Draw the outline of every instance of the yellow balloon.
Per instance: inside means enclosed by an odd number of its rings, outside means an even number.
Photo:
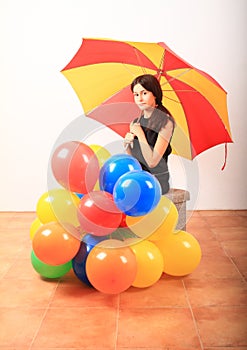
[[[80,225],[77,216],[77,212],[80,201],[79,197],[75,194],[64,189],[57,188],[59,189],[53,189],[45,193],[39,198],[36,209],[37,215],[39,219],[42,223],[57,222],[61,224],[68,224],[77,227]]]
[[[100,191],[100,188],[99,181],[98,179],[93,189],[93,191]]]
[[[38,219],[40,218],[36,218],[36,220],[35,218],[31,224],[30,229],[30,236],[31,240],[32,240],[36,232],[41,225],[42,227],[42,224],[40,220]]]
[[[131,286],[142,288],[148,287],[152,285],[157,282],[160,278],[163,272],[164,264],[162,255],[160,251],[157,246],[153,243],[146,240],[141,241],[130,246],[136,257],[137,263],[137,273],[134,281]]]
[[[196,269],[200,262],[202,253],[199,243],[194,236],[187,232],[183,231],[177,231],[162,238],[162,240],[154,242],[160,250],[164,260],[164,272],[169,275],[174,276],[183,276],[187,275],[191,273]]]
[[[178,212],[176,207],[174,203],[169,199],[165,196],[161,196],[161,198],[156,208],[149,213],[144,216],[136,216],[138,217],[130,216],[126,216],[126,223],[129,228],[138,236],[149,240],[154,242],[159,240],[163,237],[173,232],[174,231],[178,221]]]
[[[111,155],[109,151],[103,147],[99,145],[95,144],[91,144],[93,145],[89,145],[89,146],[94,152],[98,160],[100,167],[101,168],[107,159],[111,157]]]

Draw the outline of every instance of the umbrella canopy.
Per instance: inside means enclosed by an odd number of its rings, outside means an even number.
[[[134,78],[143,74],[153,74],[159,79],[163,92],[163,103],[173,116],[176,122],[176,126],[172,140],[173,153],[191,159],[202,152],[218,144],[232,142],[228,118],[226,92],[211,76],[187,63],[177,55],[164,43],[127,42],[102,39],[83,39],[81,47],[72,59],[61,72],[69,81],[79,98],[86,115],[106,125],[124,137],[129,128],[129,122],[139,115],[140,111],[134,103],[130,85]]]

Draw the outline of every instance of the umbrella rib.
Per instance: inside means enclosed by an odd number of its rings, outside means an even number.
[[[134,72],[130,71],[132,70],[128,68],[124,62],[122,62],[123,65],[128,72],[134,77],[135,77],[135,76]],[[142,67],[142,69],[145,74],[145,71],[143,69]]]
[[[171,78],[162,84],[160,85],[163,86],[174,80],[175,80],[180,77],[192,70],[192,68],[190,68],[185,71],[179,74],[174,77]],[[165,73],[169,74],[168,72]]]
[[[134,51],[138,61],[139,61],[139,64],[144,74],[146,74],[146,70],[141,64],[140,56],[138,54],[138,50],[134,47],[133,46],[134,50]]]
[[[163,72],[162,68],[164,64],[165,52],[166,51],[163,51],[162,56],[161,58],[159,68],[158,66],[157,77],[157,78],[160,83],[161,76]]]

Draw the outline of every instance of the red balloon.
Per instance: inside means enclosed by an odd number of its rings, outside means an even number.
[[[122,219],[120,223],[119,227],[128,227],[127,223],[126,222],[126,214],[122,212]]]
[[[103,241],[95,246],[90,252],[87,258],[86,265],[86,271],[88,279],[95,289],[108,294],[118,294],[128,289],[134,281],[137,271],[137,264],[135,255],[129,247],[123,247],[120,241],[111,239]]]
[[[98,236],[103,236],[111,233],[116,230],[119,226],[122,219],[122,213],[117,207],[114,202],[112,194],[104,191],[92,191],[82,197],[78,210],[78,218],[82,229],[88,233]]]
[[[52,156],[51,163],[52,169],[54,176],[59,183],[64,187],[72,192],[84,194],[92,191],[98,179],[100,169],[98,160],[95,154],[91,148],[85,144],[81,142],[75,141],[71,141],[63,144],[58,147],[55,151]]]
[[[77,253],[80,247],[80,240],[74,236],[58,223],[56,222],[52,222],[43,225],[37,230],[33,238],[32,242],[33,250],[35,254],[43,263],[55,266],[58,265],[64,264],[73,259]],[[76,230],[75,233],[76,236]]]

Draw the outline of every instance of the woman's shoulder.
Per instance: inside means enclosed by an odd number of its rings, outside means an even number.
[[[138,117],[131,121],[130,124],[131,125],[133,125],[135,123],[140,122],[140,120],[141,120],[143,116],[139,117]]]

